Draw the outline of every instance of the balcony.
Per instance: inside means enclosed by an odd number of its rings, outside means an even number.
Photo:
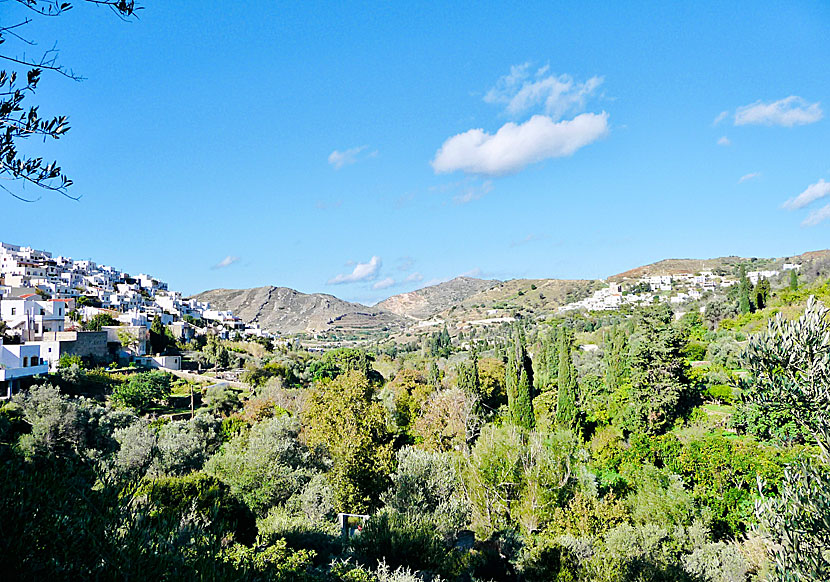
[[[0,367],[0,382],[39,375],[43,375],[48,374],[49,370],[48,362],[36,366],[13,368],[8,368]]]

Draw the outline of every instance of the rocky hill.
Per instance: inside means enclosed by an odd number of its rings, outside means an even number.
[[[769,270],[780,269],[785,262],[801,264],[808,268],[824,263],[830,259],[830,250],[821,250],[808,252],[796,256],[773,258],[768,258],[728,256],[709,259],[667,259],[639,267],[608,277],[609,281],[620,281],[626,279],[636,279],[644,276],[655,275],[666,275],[682,273],[696,273],[701,271],[708,270],[724,275],[736,275],[741,264],[746,265],[747,270]]]
[[[585,298],[606,283],[594,280],[520,279],[504,281],[459,277],[449,281],[391,297],[371,307],[346,301],[327,294],[307,294],[285,287],[262,287],[250,289],[218,289],[198,294],[193,298],[209,302],[218,309],[229,309],[248,323],[258,323],[264,330],[289,335],[301,333],[326,335],[335,341],[373,337],[411,331],[418,328],[418,323],[435,318],[451,323],[487,323],[517,316],[535,318],[556,313],[560,306]],[[805,281],[830,274],[830,250],[822,250],[791,257],[771,258],[745,258],[733,256],[702,260],[692,259],[668,259],[626,271],[608,278],[612,280],[636,279],[645,275],[672,274],[711,270],[726,275],[735,275],[740,265],[745,264],[748,270],[780,269],[785,262],[802,264],[800,275]]]
[[[485,280],[468,277],[458,277],[449,281],[427,287],[414,291],[393,296],[375,305],[378,309],[413,319],[427,319],[457,304],[474,295],[502,284],[499,280]]]
[[[219,289],[207,291],[194,296],[196,300],[209,302],[218,309],[231,310],[247,323],[257,323],[265,330],[286,334],[332,332],[340,331],[345,333],[352,332],[380,330],[384,328],[401,328],[404,322],[400,316],[361,304],[348,302],[327,294],[306,294],[289,288],[268,286],[248,289]]]
[[[559,306],[578,300],[590,295],[601,283],[591,280],[529,279],[515,279],[499,283],[470,296],[444,310],[439,316],[443,319],[453,321],[470,321],[511,316],[518,314],[529,317],[544,315],[556,312]]]

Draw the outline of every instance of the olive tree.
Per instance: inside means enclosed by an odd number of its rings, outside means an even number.
[[[818,447],[818,455],[812,458],[801,458],[787,469],[779,487],[779,497],[760,500],[756,505],[756,512],[762,529],[771,541],[776,580],[791,582],[830,579],[830,412],[830,320],[827,307],[811,297],[802,316],[797,321],[785,321],[780,314],[768,324],[766,331],[751,338],[744,357],[746,366],[755,377],[747,396],[763,411],[789,414],[801,426],[812,434]]]

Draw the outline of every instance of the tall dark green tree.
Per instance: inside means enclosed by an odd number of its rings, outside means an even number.
[[[793,268],[790,272],[789,285],[791,290],[798,290],[798,272]]]
[[[151,348],[152,352],[158,354],[163,353],[166,351],[168,344],[168,339],[165,332],[165,327],[162,322],[160,316],[156,315],[152,322],[149,335],[150,337]]]
[[[630,378],[629,352],[628,337],[624,330],[615,325],[605,334],[604,341],[604,353],[603,360],[605,375],[605,383],[609,392],[614,392],[620,389]]]
[[[762,278],[758,282],[753,290],[753,301],[756,309],[762,309],[767,305],[771,291],[771,287],[769,282],[766,278]]]
[[[456,368],[457,374],[457,386],[469,394],[479,395],[480,391],[480,384],[478,368],[478,357],[474,350],[469,363],[464,362],[460,362]]]
[[[627,408],[626,428],[632,431],[659,434],[669,429],[678,417],[682,415],[692,402],[692,394],[688,377],[688,366],[685,354],[686,343],[682,331],[672,325],[672,311],[668,305],[660,304],[641,311],[637,314],[636,326],[631,338],[631,391]]]
[[[441,389],[443,386],[442,382],[444,375],[443,371],[438,367],[437,362],[433,361],[432,360],[428,374],[428,382],[432,385],[437,389]]]
[[[570,329],[565,328],[559,334],[558,390],[555,422],[562,427],[576,428],[578,424],[577,396],[578,386],[577,372],[573,362],[572,351],[574,341],[573,334]]]
[[[535,421],[532,402],[533,396],[533,376],[532,361],[527,353],[524,334],[520,328],[516,326],[513,333],[513,340],[508,352],[508,359],[505,371],[505,377],[508,399],[508,407],[512,423],[530,430],[535,425]]]
[[[541,393],[555,388],[558,377],[559,355],[558,328],[554,327],[549,330],[539,334],[539,342],[536,348],[533,360],[534,386],[537,393]]]
[[[739,272],[739,278],[738,293],[740,314],[744,314],[751,313],[753,310],[752,295],[753,287],[746,274],[746,269],[744,265],[741,265]]]

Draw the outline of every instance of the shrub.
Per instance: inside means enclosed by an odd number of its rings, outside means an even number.
[[[112,400],[121,405],[132,408],[140,412],[145,410],[155,403],[168,397],[171,391],[171,378],[169,374],[157,371],[134,374],[124,383],[118,385],[113,392]]]
[[[361,533],[353,537],[351,543],[354,550],[359,559],[369,566],[383,561],[393,568],[405,567],[445,574],[451,566],[448,562],[448,550],[445,546],[440,535],[430,523],[394,512],[383,511],[368,520]]]

